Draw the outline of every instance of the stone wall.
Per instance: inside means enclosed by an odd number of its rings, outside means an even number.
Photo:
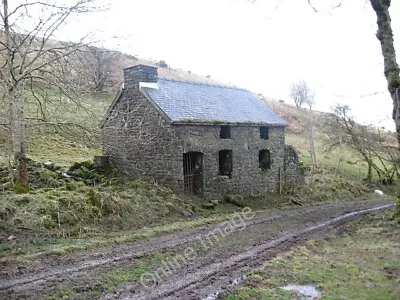
[[[286,145],[285,148],[284,167],[285,181],[285,185],[288,187],[296,185],[303,184],[304,182],[304,175],[301,169],[300,170],[299,158],[298,154],[294,147],[290,145]]]
[[[161,183],[169,186],[178,193],[183,193],[184,189],[183,164],[183,153],[195,151],[203,153],[203,168],[204,196],[220,198],[229,193],[236,193],[244,195],[278,192],[280,178],[282,186],[285,179],[292,183],[298,182],[295,164],[298,160],[284,143],[284,127],[269,127],[269,136],[267,140],[260,139],[260,126],[240,125],[231,125],[231,139],[220,139],[220,125],[183,125],[171,124],[166,121],[148,100],[139,89],[126,89],[108,117],[103,127],[102,136],[104,154],[110,157],[110,163],[127,175],[134,177],[150,177]],[[219,151],[224,149],[233,151],[232,177],[219,175]],[[271,168],[264,171],[259,168],[259,150],[268,149],[271,154]]]
[[[177,159],[173,150],[173,135],[170,130],[170,126],[166,121],[149,102],[139,90],[135,89],[129,89],[124,91],[120,99],[115,105],[103,126],[102,133],[102,141],[104,154],[110,157],[110,163],[122,172],[127,175],[135,177],[151,177],[164,184],[172,185],[177,173],[181,172],[181,169],[174,170],[176,163],[173,159]]]
[[[244,195],[259,194],[270,192],[277,192],[279,185],[279,173],[284,167],[284,127],[269,127],[269,140],[261,140],[260,135],[259,126],[231,126],[231,139],[220,139],[220,126],[216,125],[207,125],[203,126],[193,125],[175,125],[173,128],[176,138],[181,141],[181,146],[178,151],[177,155],[187,152],[195,151],[203,153],[203,175],[205,196],[217,197],[229,193],[236,193]],[[232,150],[233,157],[231,178],[219,175],[219,150]],[[264,171],[259,168],[259,151],[263,149],[268,149],[271,153],[272,164],[269,170]],[[183,175],[178,177],[178,185],[183,187]]]

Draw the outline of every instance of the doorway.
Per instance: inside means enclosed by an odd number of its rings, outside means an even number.
[[[185,193],[191,195],[203,195],[203,153],[199,152],[188,152],[183,154],[183,158],[184,188]]]

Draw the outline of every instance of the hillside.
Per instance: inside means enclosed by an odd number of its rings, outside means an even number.
[[[159,76],[162,77],[180,80],[192,81],[208,83],[222,83],[210,76],[202,76],[194,73],[189,70],[176,69],[168,65],[168,63],[162,60],[149,60],[115,51],[94,47],[90,47],[85,52],[81,53],[72,59],[75,61],[72,65],[74,65],[78,76],[83,82],[90,80],[105,80],[105,91],[117,88],[123,81],[123,69],[129,67],[141,64],[154,66],[158,67]],[[79,71],[83,72],[79,75]]]
[[[310,112],[307,108],[298,108],[294,105],[288,104],[284,102],[271,99],[261,96],[271,109],[288,121],[289,125],[286,131],[286,143],[293,145],[300,153],[300,157],[307,166],[311,161],[309,150],[309,123],[312,118],[315,138],[315,145],[318,164],[317,172],[326,173],[356,181],[363,182],[367,177],[367,165],[365,161],[359,153],[345,145],[330,149],[333,128],[337,128],[337,123],[336,116],[332,113],[328,113],[317,111]],[[377,128],[354,123],[367,132],[373,137],[379,136],[389,148],[395,149],[397,146],[397,141],[395,136],[392,132],[383,130],[378,131]],[[381,165],[377,159],[376,164]],[[374,172],[373,176],[377,176]]]

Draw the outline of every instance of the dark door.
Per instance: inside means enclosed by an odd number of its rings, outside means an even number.
[[[184,190],[186,194],[203,195],[203,153],[199,152],[188,152],[183,154],[183,159],[184,181]]]

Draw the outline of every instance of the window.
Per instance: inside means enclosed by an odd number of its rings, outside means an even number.
[[[231,135],[230,126],[224,125],[226,126],[221,126],[220,131],[220,138],[223,139],[230,139],[231,137]]]
[[[271,167],[271,155],[269,150],[265,149],[259,151],[259,167],[262,171],[266,171],[270,169]]]
[[[270,139],[269,138],[269,128],[265,126],[261,126],[260,129],[260,138],[266,140]]]
[[[222,150],[220,151],[219,152],[219,175],[222,175],[229,176],[230,179],[232,175],[232,150]]]

